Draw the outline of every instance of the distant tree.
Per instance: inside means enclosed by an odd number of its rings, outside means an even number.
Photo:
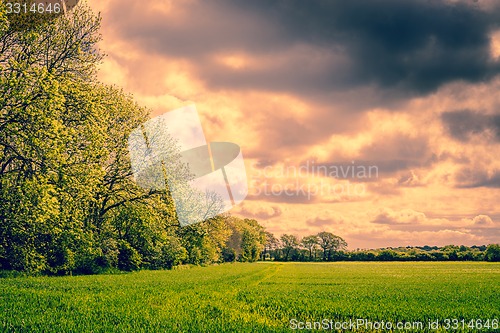
[[[449,257],[445,254],[442,252],[438,250],[434,250],[430,252],[431,257],[432,255],[433,260],[438,261],[445,261],[449,260]]]
[[[458,252],[460,251],[460,247],[458,246],[452,245],[448,245],[444,247],[443,246],[442,251],[448,255],[449,259],[449,260],[454,261],[458,260]]]
[[[383,261],[393,261],[398,258],[396,252],[390,249],[384,249],[378,254],[377,259]]]
[[[323,260],[325,261],[330,260],[333,252],[340,250],[344,250],[347,248],[347,244],[344,239],[329,232],[321,232],[317,235],[318,237],[318,242],[319,246],[323,249]]]
[[[242,253],[242,260],[252,262],[258,260],[260,254],[264,247],[264,244],[266,237],[263,227],[259,225],[257,221],[252,219],[244,219],[244,225],[242,235],[241,243]]]
[[[498,244],[490,244],[486,249],[486,251],[484,257],[485,260],[491,262],[499,262],[500,260],[500,245]]]
[[[316,235],[305,236],[301,241],[301,245],[306,249],[309,251],[309,261],[313,261],[313,252],[315,255],[318,244],[318,236]]]
[[[475,259],[474,254],[473,252],[467,249],[468,250],[462,251],[459,253],[458,254],[458,259],[462,261],[472,261]]]
[[[218,216],[202,222],[189,225],[178,229],[177,234],[181,239],[182,246],[187,250],[188,263],[195,264],[208,264],[221,261],[223,257],[223,250],[230,235],[231,235],[231,231],[226,220],[227,216]]]
[[[431,254],[426,251],[420,251],[422,252],[418,252],[413,259],[415,260],[422,261],[430,261],[434,260],[434,258]],[[393,260],[397,260],[398,256],[398,254],[394,252],[393,255]]]
[[[250,262],[258,260],[264,248],[266,240],[266,233],[264,228],[254,219],[242,219],[233,216],[226,219],[227,224],[230,234],[226,240],[223,252],[224,261],[232,261],[237,260],[246,262]]]
[[[299,242],[296,236],[287,234],[283,234],[280,238],[282,243],[284,254],[284,258],[287,262],[289,260],[293,251],[298,247],[299,243]]]
[[[269,256],[270,257],[272,252],[277,250],[279,246],[279,239],[278,239],[270,232],[265,231],[265,241],[264,248],[262,254],[262,260],[266,260],[267,256]]]

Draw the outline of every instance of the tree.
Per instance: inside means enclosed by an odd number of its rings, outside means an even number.
[[[264,249],[262,253],[262,260],[266,260],[267,256],[271,257],[271,252],[277,250],[279,247],[279,239],[278,239],[271,233],[266,231],[265,234],[265,240]]]
[[[323,260],[326,261],[331,259],[332,253],[339,250],[343,250],[347,248],[347,244],[344,239],[329,232],[321,232],[317,235],[318,237],[318,242],[319,246],[323,249]]]
[[[290,260],[290,254],[298,247],[299,243],[297,237],[293,235],[283,234],[280,238],[281,241],[283,246],[284,256],[286,261]]]
[[[385,249],[378,253],[377,259],[383,261],[393,261],[397,259],[397,253],[390,249]],[[430,257],[426,252],[425,255],[427,258],[431,258]]]
[[[498,244],[490,244],[487,248],[484,256],[485,260],[491,262],[499,262],[500,260],[500,245]]]
[[[135,184],[131,171],[127,140],[129,133],[149,118],[148,112],[119,89],[101,84],[95,80],[96,66],[102,57],[98,51],[100,17],[93,14],[89,8],[80,6],[69,15],[20,28],[16,21],[9,25],[1,10],[0,17],[0,198],[0,268],[34,272],[65,273],[74,271],[88,273],[98,272],[101,268],[118,266],[127,268],[168,266],[182,262],[184,249],[178,240],[175,211],[167,191],[146,191]],[[204,252],[211,251],[208,245]]]
[[[101,38],[99,32],[101,20],[100,16],[96,15],[85,5],[80,5],[67,15],[60,16],[52,21],[43,21],[29,27],[20,27],[15,20],[17,15],[9,15],[10,24],[0,37],[0,65],[6,65],[10,63],[25,64],[31,68],[41,68],[58,77],[67,76],[91,81],[95,79],[96,67],[103,57],[96,46]],[[6,66],[3,70],[8,73],[17,71],[15,67]],[[32,21],[32,16],[45,16],[34,14],[28,19]]]
[[[81,96],[81,100],[91,99],[93,71],[101,56],[94,46],[100,38],[97,33],[100,19],[85,8],[80,8],[78,12],[51,22],[41,22],[24,31],[13,23],[5,25],[5,20],[1,17],[0,32],[0,196],[0,253],[6,253],[0,260],[1,268],[25,270],[31,272],[46,271],[55,272],[72,270],[79,262],[86,262],[84,253],[98,253],[88,247],[93,237],[83,229],[83,218],[86,213],[86,204],[90,201],[96,184],[94,180],[100,169],[97,158],[83,159],[99,155],[99,123],[95,121],[96,106],[88,104],[86,109],[73,105],[75,95]],[[74,163],[76,155],[83,163]]]
[[[157,256],[149,259],[150,260],[150,264],[149,268],[154,269],[160,269],[165,268],[169,269],[184,262],[187,258],[187,253],[186,249],[182,246],[181,242],[178,237],[172,236],[166,236],[162,241],[158,243],[158,247]]]
[[[262,251],[264,248],[266,237],[265,229],[254,219],[242,219],[235,217],[228,217],[226,220],[227,225],[230,230],[230,234],[223,250],[225,258],[229,261],[233,261],[235,260],[252,262],[258,260]]]
[[[177,229],[177,234],[180,238],[183,246],[187,251],[188,262],[192,264],[208,264],[221,261],[223,257],[223,250],[229,237],[232,234],[227,222],[228,216],[221,215],[199,223],[193,224],[183,227]]]
[[[244,219],[244,229],[242,235],[241,243],[242,253],[242,260],[252,262],[258,260],[263,249],[266,235],[263,227],[259,225],[257,221],[253,219]]]
[[[313,251],[315,254],[316,249],[318,246],[318,236],[316,235],[311,235],[303,238],[301,241],[302,246],[308,250],[309,252],[309,261],[312,261]]]
[[[122,270],[130,271],[137,270],[140,268],[142,261],[142,257],[135,248],[125,241],[121,241],[119,245],[118,263],[118,267]]]

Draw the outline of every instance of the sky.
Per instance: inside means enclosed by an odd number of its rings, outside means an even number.
[[[103,82],[120,86],[156,115],[188,105],[196,105],[207,140],[234,142],[242,148],[250,191],[245,201],[232,209],[231,214],[255,219],[276,235],[287,233],[301,237],[324,231],[332,232],[346,239],[350,249],[407,246],[481,245],[500,241],[500,93],[500,3],[492,1],[373,0],[369,1],[301,0],[162,0],[150,2],[130,0],[89,0],[89,5],[103,16],[100,48],[107,56],[100,67],[99,77]]]

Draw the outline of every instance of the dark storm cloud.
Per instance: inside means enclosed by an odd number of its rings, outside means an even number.
[[[274,1],[264,0],[213,0],[186,2],[181,13],[168,18],[154,11],[138,10],[137,5],[125,6],[120,3],[115,13],[129,19],[121,19],[120,34],[139,43],[151,51],[191,60],[200,78],[215,87],[288,91],[301,94],[327,94],[339,90],[370,86],[403,94],[424,94],[435,90],[443,84],[457,80],[475,82],[487,80],[498,73],[499,64],[490,60],[489,35],[500,21],[498,6],[488,12],[470,3],[460,2],[405,0],[340,1],[324,0],[305,1],[301,0]],[[258,58],[259,66],[232,70],[213,61],[213,55],[242,52]]]
[[[481,187],[496,188],[500,188],[500,170],[495,170],[491,172],[477,168],[463,168],[455,175],[455,179],[457,183],[455,187],[464,188],[474,188]]]
[[[469,141],[473,135],[482,134],[487,134],[496,141],[500,143],[500,115],[490,115],[482,114],[469,110],[461,110],[459,111],[446,112],[441,115],[442,121],[452,137],[460,141],[465,142]]]
[[[498,21],[498,12],[487,13],[465,3],[448,4],[438,1],[403,1],[395,0],[373,1],[273,1],[258,0],[258,1],[238,1],[249,7],[262,9],[262,14],[277,19],[288,31],[293,41],[303,41],[329,48],[333,51],[343,49],[352,61],[348,81],[352,84],[364,84],[368,82],[384,87],[398,87],[423,92],[428,92],[449,81],[460,79],[468,81],[478,81],[489,77],[498,71],[498,65],[492,65],[489,60],[489,31]]]

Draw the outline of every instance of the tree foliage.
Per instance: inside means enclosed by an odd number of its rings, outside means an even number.
[[[166,189],[145,190],[137,185],[133,178],[128,148],[128,135],[149,118],[149,112],[135,103],[133,99],[119,88],[102,84],[95,77],[97,67],[103,56],[98,49],[100,17],[82,5],[68,15],[23,25],[24,18],[0,15],[0,269],[12,269],[35,273],[65,274],[70,272],[94,273],[111,268],[117,268],[125,270],[170,268],[183,263],[206,264],[223,260],[222,252],[232,231],[229,226],[232,222],[242,225],[236,228],[241,235],[241,260],[255,261],[259,256],[262,247],[261,228],[256,221],[236,222],[227,216],[218,216],[198,224],[180,228],[173,201]],[[169,172],[176,177],[180,168],[174,166]],[[172,152],[177,150],[172,139]]]
[[[500,245],[498,244],[490,244],[487,248],[485,252],[485,260],[491,262],[500,262]]]
[[[347,248],[347,244],[344,239],[329,232],[324,231],[317,234],[318,240],[318,245],[322,248],[323,252],[323,260],[331,260],[331,256],[335,251],[344,250]]]

